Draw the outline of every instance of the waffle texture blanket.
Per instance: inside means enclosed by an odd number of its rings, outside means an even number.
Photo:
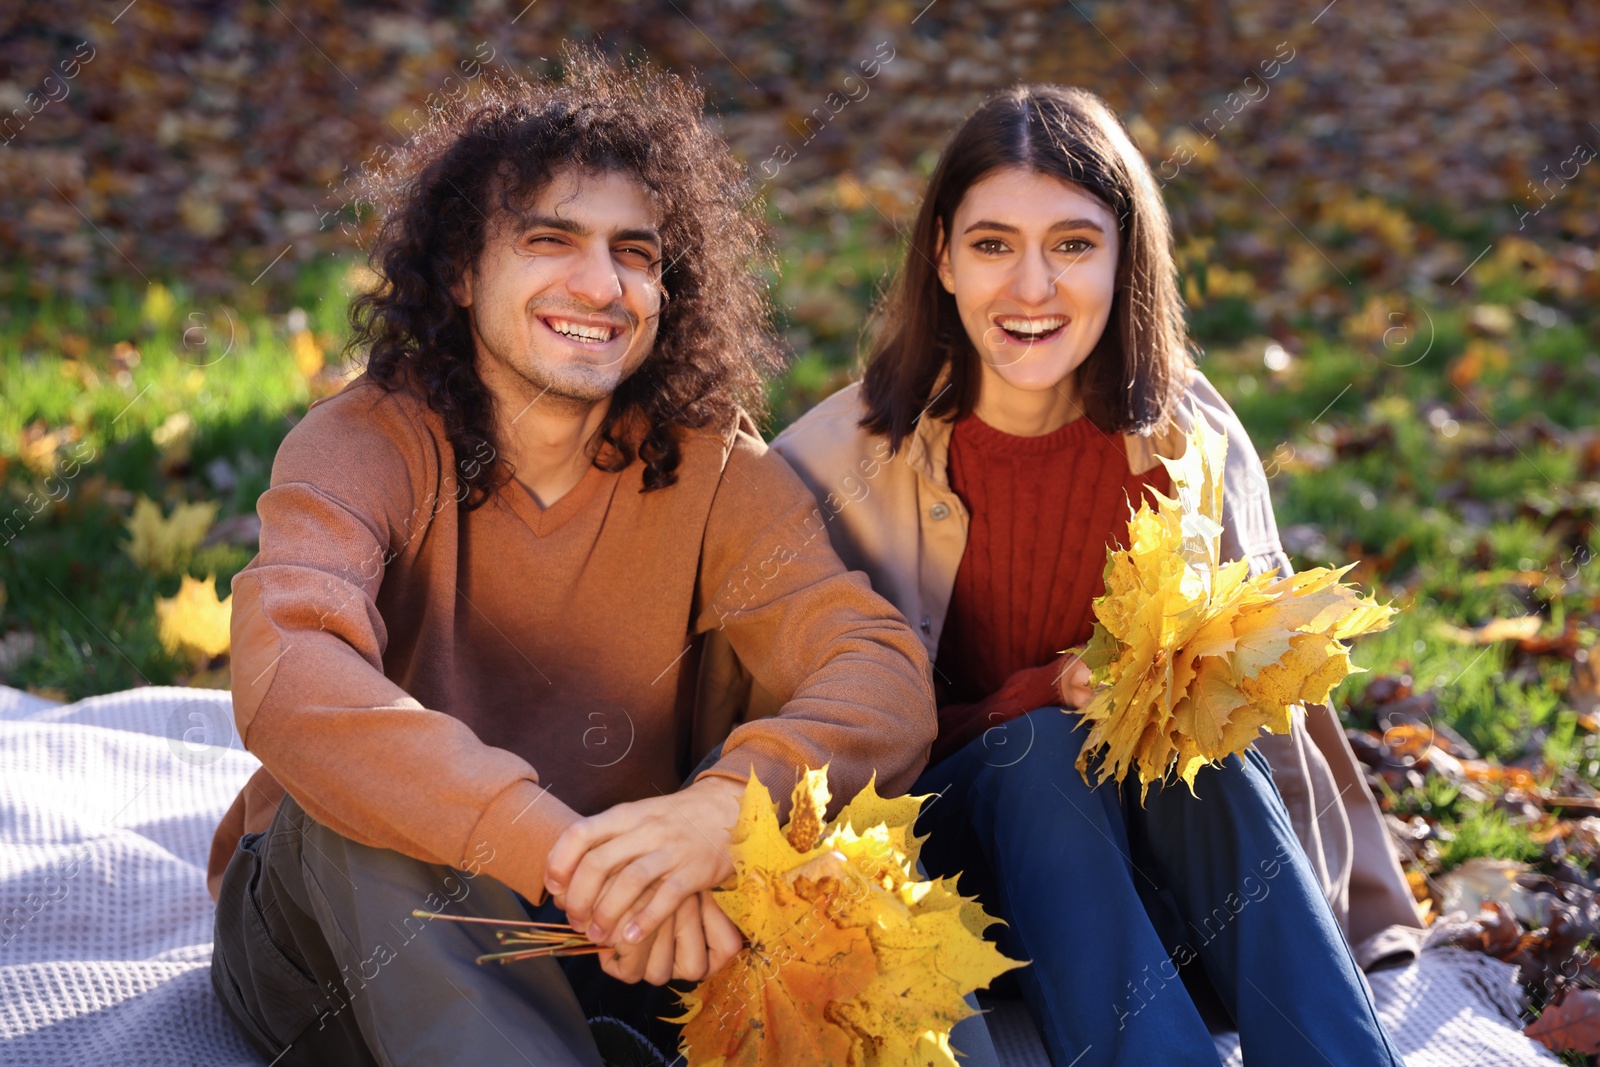
[[[214,826],[258,763],[237,741],[227,692],[159,687],[132,690],[60,705],[0,686],[0,1062],[16,1067],[94,1063],[259,1067],[265,1062],[240,1037],[214,997],[209,981],[213,909],[203,875]],[[1414,965],[1369,976],[1383,1016],[1410,1067],[1519,1067],[1559,1061],[1520,1033],[1514,969],[1489,957],[1441,946],[1428,948]],[[1049,1066],[1036,1032],[1020,1001],[996,1001],[988,1018],[1006,1067]],[[1216,1035],[1219,1063],[1241,1064],[1236,1033]],[[1442,943],[1450,931],[1438,928],[1431,940]]]

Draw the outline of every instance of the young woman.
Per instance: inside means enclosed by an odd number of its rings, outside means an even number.
[[[1325,706],[1297,715],[1293,732],[1202,771],[1194,786],[1153,787],[1141,806],[1136,786],[1089,788],[1073,767],[1085,733],[1069,710],[1088,700],[1088,670],[1067,650],[1089,639],[1108,545],[1126,538],[1129,501],[1170,484],[1156,454],[1179,455],[1193,418],[1228,432],[1224,558],[1249,558],[1253,572],[1290,567],[1279,545],[1261,464],[1236,416],[1190,361],[1171,254],[1168,218],[1146,163],[1100,98],[1082,90],[1042,85],[1017,87],[984,103],[954,135],[931,178],[902,269],[874,318],[865,379],[822,402],[773,443],[816,493],[834,547],[907,616],[934,661],[941,734],[915,793],[940,793],[919,821],[929,873],[952,876],[1006,922],[998,937],[1007,954],[1032,961],[1016,978],[1056,1065],[1217,1063],[1199,1003],[1218,1003],[1238,1030],[1248,1064],[1400,1065],[1345,937],[1420,927],[1343,733]],[[755,693],[749,714],[760,714],[773,696]]]

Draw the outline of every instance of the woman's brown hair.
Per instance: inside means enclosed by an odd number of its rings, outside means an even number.
[[[1075,184],[1101,200],[1119,221],[1119,254],[1111,316],[1095,348],[1076,371],[1077,392],[1085,416],[1104,432],[1148,433],[1172,412],[1186,389],[1188,371],[1193,365],[1172,255],[1169,219],[1150,169],[1118,118],[1099,96],[1079,88],[1042,84],[1017,86],[987,100],[955,131],[931,176],[902,265],[868,321],[867,358],[862,390],[866,413],[859,424],[871,432],[887,436],[896,451],[922,415],[959,419],[974,411],[981,379],[978,357],[960,319],[954,297],[943,288],[936,273],[940,232],[950,234],[955,212],[969,188],[998,168],[1021,167]],[[933,389],[946,365],[950,370],[949,382],[934,396]]]

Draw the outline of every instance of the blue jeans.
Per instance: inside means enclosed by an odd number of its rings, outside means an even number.
[[[1004,953],[1033,963],[1013,973],[1055,1066],[1218,1064],[1212,1038],[1184,978],[1210,988],[1240,1033],[1245,1063],[1403,1067],[1403,1060],[1386,1033],[1359,970],[1296,838],[1264,757],[1252,749],[1198,773],[1195,798],[1182,782],[1152,786],[1142,808],[1136,783],[1089,788],[1074,766],[1085,735],[1078,716],[1047,706],[995,728],[922,774],[911,792],[941,794],[924,807],[916,832],[930,835],[921,857],[931,875],[962,874],[958,887],[1008,924],[991,929]]]

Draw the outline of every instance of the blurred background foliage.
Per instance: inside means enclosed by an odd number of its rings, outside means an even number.
[[[0,22],[0,514],[0,681],[67,698],[147,683],[226,684],[226,657],[199,657],[161,643],[154,605],[191,576],[226,584],[255,551],[254,508],[278,441],[310,402],[347,381],[345,302],[372,279],[361,257],[373,221],[353,199],[353,178],[414,131],[430,106],[494,72],[545,73],[561,40],[598,40],[609,52],[699,74],[716,121],[759,185],[782,257],[772,291],[792,363],[772,390],[774,431],[855,374],[860,323],[903,250],[902,236],[945,136],[986,93],[1024,79],[1082,84],[1110,101],[1155,169],[1174,220],[1177,263],[1203,368],[1240,413],[1266,466],[1286,546],[1298,565],[1360,563],[1351,575],[1404,609],[1395,628],[1358,646],[1361,674],[1338,697],[1425,900],[1441,901],[1438,876],[1475,855],[1569,867],[1587,880],[1600,816],[1599,681],[1591,655],[1600,626],[1600,432],[1600,209],[1600,6],[1559,0],[1282,5],[1256,0],[1121,3],[704,1],[559,3],[112,3],[10,3]],[[217,513],[161,563],[129,547],[140,496],[166,510],[213,501]]]

